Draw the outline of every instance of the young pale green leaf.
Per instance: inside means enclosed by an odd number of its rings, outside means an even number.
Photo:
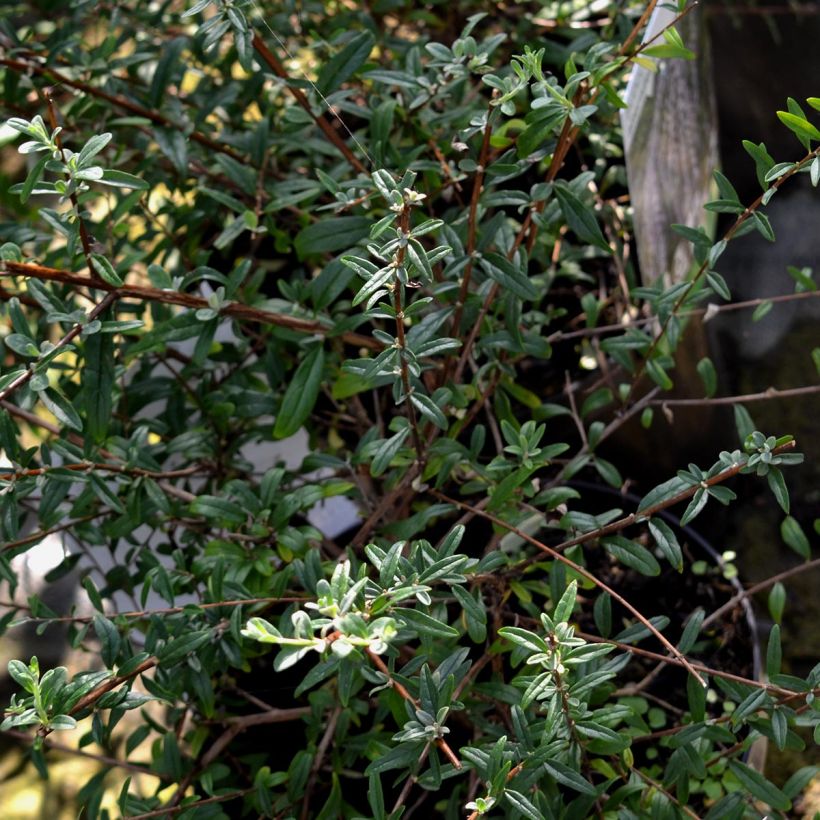
[[[799,137],[807,138],[811,140],[820,141],[820,130],[804,118],[789,112],[778,111],[777,116],[789,129]]]
[[[27,665],[19,660],[12,660],[8,662],[7,668],[10,676],[26,691],[30,693],[34,693],[37,683],[37,679]]]
[[[276,418],[273,434],[276,439],[286,438],[296,433],[301,427],[312,411],[318,397],[324,369],[325,355],[322,346],[316,346],[301,363],[294,374],[286,391]]]

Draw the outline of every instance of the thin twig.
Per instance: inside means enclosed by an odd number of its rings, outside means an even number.
[[[691,406],[728,405],[809,395],[820,393],[820,384],[784,389],[778,389],[771,387],[764,391],[750,394],[696,399],[658,399],[651,401],[650,405],[669,407],[676,406]]]
[[[277,76],[285,81],[288,90],[296,101],[310,116],[328,139],[342,154],[355,171],[362,174],[368,175],[367,169],[355,155],[326,119],[322,116],[314,113],[309,101],[303,91],[291,83],[289,75],[280,61],[272,52],[258,34],[254,33],[252,43],[257,53],[262,60],[273,72]]]
[[[177,305],[194,310],[210,306],[205,298],[182,292],[135,285],[123,285],[118,287],[64,270],[51,268],[32,263],[5,261],[4,265],[9,274],[30,277],[47,281],[55,281],[79,287],[87,287],[105,291],[116,292],[115,298],[134,298],[149,302]],[[278,326],[305,333],[327,334],[332,332],[332,328],[320,322],[273,312],[237,303],[229,302],[221,307],[219,315],[264,324]],[[356,333],[343,333],[340,337],[352,345],[380,350],[383,346],[371,337]]]
[[[704,619],[701,625],[701,629],[717,620],[745,599],[779,582],[787,579],[794,575],[806,572],[820,566],[820,557],[797,565],[787,570],[781,572],[751,586],[735,595]]]
[[[139,105],[122,96],[108,93],[80,80],[73,79],[50,66],[0,57],[0,64],[19,72],[29,72],[49,78],[61,85],[75,89],[90,97],[95,97],[138,116],[148,119],[156,125],[178,129],[180,124],[170,120],[153,110]],[[197,131],[192,131],[187,137],[211,150],[228,155],[237,160],[246,161],[242,154],[230,146],[213,139]]]
[[[124,816],[122,820],[150,820],[150,818],[154,818],[177,814],[180,812],[206,805],[225,802],[243,797],[255,791],[255,788],[249,788],[223,795],[219,795],[194,802],[156,810],[138,815],[132,815]]]
[[[366,651],[370,659],[387,678],[392,688],[404,699],[410,703],[418,709],[418,702],[401,683],[392,676],[387,666],[379,655],[375,653],[368,647]],[[462,766],[461,762],[443,738],[438,738],[434,741],[436,745],[445,757],[456,769],[460,770]]]
[[[0,402],[4,401],[21,387],[28,383],[35,374],[35,370],[30,366],[17,377],[4,389],[0,391]],[[88,314],[87,321],[91,322],[101,315],[112,304],[120,297],[113,288],[93,310]],[[77,324],[57,342],[52,350],[65,347],[79,335],[84,328],[84,324]]]
[[[441,500],[466,510],[474,510],[476,514],[506,529],[572,569],[581,576],[585,577],[631,612],[643,626],[647,628],[682,664],[686,669],[701,685],[705,685],[703,678],[677,648],[641,613],[625,598],[588,570],[563,555],[558,549],[570,546],[568,542],[556,548],[550,547],[517,527],[483,510],[478,510],[472,505],[458,501],[434,489],[429,489],[430,493]],[[591,537],[581,536],[586,541],[604,534],[598,529]],[[573,543],[579,543],[574,538]]]

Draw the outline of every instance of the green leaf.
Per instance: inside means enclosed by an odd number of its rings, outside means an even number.
[[[782,651],[780,633],[780,626],[776,623],[771,628],[767,646],[766,665],[766,671],[767,675],[770,679],[779,674],[782,662]]]
[[[659,564],[651,552],[635,542],[618,535],[602,538],[601,542],[607,551],[624,564],[644,575],[651,576],[660,575],[661,569]]]
[[[106,437],[111,419],[113,405],[112,396],[115,378],[114,341],[111,334],[97,333],[87,337],[84,345],[85,365],[81,373],[83,388],[82,398],[85,409],[87,434],[95,443],[101,443]]]
[[[780,531],[784,542],[794,551],[806,560],[810,559],[811,553],[809,542],[798,521],[791,516],[787,516],[781,524]]]
[[[774,622],[778,624],[781,622],[786,600],[786,591],[784,586],[780,581],[773,585],[768,597],[768,606],[769,612]]]
[[[5,337],[4,342],[9,348],[19,355],[29,358],[38,358],[40,355],[40,351],[34,340],[27,336],[20,333],[12,333]]]
[[[326,95],[338,88],[348,79],[366,62],[375,43],[375,39],[371,32],[365,30],[354,37],[336,54],[323,66],[319,73],[316,84],[320,92]]]
[[[98,180],[99,183],[113,187],[117,187],[138,190],[146,190],[150,187],[148,183],[132,174],[121,171],[108,169],[104,171],[102,179]]]
[[[530,820],[543,820],[543,815],[534,805],[529,799],[519,792],[508,788],[506,788],[503,795],[504,799],[517,811]]]
[[[111,263],[105,256],[95,253],[91,253],[91,264],[95,271],[100,277],[104,281],[116,287],[121,286],[123,281],[116,271]]]
[[[572,614],[577,596],[577,581],[573,580],[568,586],[557,605],[552,619],[557,623],[568,621]]]
[[[498,630],[498,634],[515,644],[530,651],[532,653],[548,653],[550,650],[548,644],[540,636],[535,633],[520,627],[502,627]]]
[[[294,241],[294,246],[300,258],[315,254],[348,249],[367,236],[372,222],[368,217],[346,216],[330,218],[325,218],[301,230],[297,235]]]
[[[679,46],[669,43],[661,45],[651,46],[644,49],[641,53],[645,56],[663,59],[681,59],[692,60],[695,56],[694,52],[684,47]]]
[[[789,129],[799,137],[807,138],[816,141],[820,141],[820,131],[812,124],[804,118],[788,112],[778,111],[777,116]]]
[[[72,730],[76,728],[77,722],[73,717],[63,714],[52,717],[48,722],[48,727],[53,730],[58,731]]]
[[[715,271],[707,271],[705,277],[708,283],[717,294],[726,301],[731,300],[731,292],[725,280],[720,274]]]
[[[555,185],[555,191],[560,207],[569,227],[581,240],[589,243],[610,254],[611,250],[603,235],[595,215],[593,207],[586,205],[579,199],[575,195],[565,183],[561,182]]]
[[[788,489],[781,471],[776,467],[770,467],[767,476],[768,483],[778,503],[786,514],[788,515],[790,507],[790,503]]]
[[[668,562],[679,572],[683,570],[683,560],[682,551],[674,531],[663,521],[657,518],[649,520],[648,524],[650,531],[658,547],[661,551]]]
[[[247,519],[247,514],[240,504],[212,495],[199,495],[190,505],[190,512],[194,515],[238,525],[244,523]]]
[[[211,630],[205,629],[190,632],[173,639],[160,650],[157,655],[160,665],[166,667],[174,665],[210,641],[211,637]]]
[[[448,638],[455,638],[459,637],[459,633],[457,629],[439,620],[417,610],[406,608],[397,607],[392,611],[398,618],[403,619],[407,627],[416,631],[420,635],[427,635],[435,637]]]
[[[101,656],[104,665],[111,668],[114,664],[120,649],[121,641],[119,631],[111,621],[100,614],[95,614],[93,618],[94,629],[101,644]]]
[[[75,409],[66,397],[53,388],[40,391],[39,397],[48,410],[52,413],[59,422],[81,433],[83,429],[81,418]]]
[[[751,795],[773,808],[782,811],[788,811],[791,807],[791,801],[783,792],[755,770],[744,764],[734,760],[729,760],[729,768],[738,780]]]
[[[685,525],[692,521],[703,509],[708,501],[709,495],[706,490],[701,487],[695,493],[692,499],[686,509],[681,519],[681,525]]]
[[[753,312],[752,317],[752,323],[757,322],[768,314],[773,309],[773,303],[767,300],[760,303]]]
[[[325,360],[324,349],[316,345],[301,363],[294,374],[284,396],[276,418],[273,434],[275,438],[280,439],[290,437],[299,430],[312,411],[318,397],[323,375]]]
[[[486,253],[481,260],[480,265],[494,281],[523,300],[534,300],[538,298],[539,292],[524,271],[499,253]]]
[[[753,420],[748,412],[742,404],[733,405],[735,424],[740,443],[743,444],[749,436],[757,429]]]
[[[705,615],[705,610],[699,607],[692,613],[687,622],[678,645],[679,651],[683,654],[687,654],[692,648],[699,634]]]
[[[26,203],[41,178],[47,162],[51,161],[52,158],[50,154],[46,153],[29,172],[23,185],[19,195],[22,203]]]
[[[697,363],[697,371],[704,385],[705,393],[706,397],[711,397],[715,395],[717,388],[717,374],[713,363],[709,357],[704,357]]]
[[[388,468],[392,460],[401,448],[410,431],[407,426],[381,445],[371,465],[370,472],[373,477],[378,477]]]
[[[592,796],[597,796],[597,789],[578,773],[564,764],[556,760],[549,760],[541,762],[545,769],[556,781],[573,789],[578,792]]]
[[[409,396],[412,403],[426,419],[433,423],[438,428],[444,430],[448,430],[448,423],[444,414],[431,398],[423,393],[414,392]]]
[[[27,692],[32,693],[35,691],[37,680],[27,665],[18,660],[10,660],[7,667],[10,676]]]

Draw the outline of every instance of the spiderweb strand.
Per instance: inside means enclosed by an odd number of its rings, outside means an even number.
[[[371,169],[375,169],[375,162],[363,145],[356,137],[340,115],[332,106],[313,80],[306,73],[277,32],[268,24],[255,0],[248,0],[258,18],[267,31],[272,36],[287,58],[296,65],[301,76],[311,87],[321,100],[332,116],[336,119],[366,160]]]

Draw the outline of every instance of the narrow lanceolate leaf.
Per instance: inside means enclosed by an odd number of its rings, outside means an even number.
[[[526,796],[519,792],[511,789],[505,789],[504,793],[504,797],[507,802],[522,815],[532,820],[542,820],[543,815]]]
[[[660,574],[660,566],[652,553],[635,542],[620,536],[611,536],[600,540],[606,550],[622,563],[644,575],[651,576],[656,576]]]
[[[459,631],[449,625],[418,610],[396,607],[393,611],[398,618],[404,621],[407,627],[416,631],[420,636],[427,635],[435,637],[450,638],[459,637]]]
[[[717,374],[713,363],[709,357],[704,357],[697,363],[697,371],[704,385],[705,395],[710,398],[714,396],[717,389]]]
[[[77,431],[81,432],[83,428],[81,419],[79,415],[67,398],[55,390],[50,389],[40,391],[39,396],[45,406],[55,417],[59,423],[67,426]]]
[[[792,113],[782,111],[778,111],[777,116],[796,136],[806,138],[820,142],[820,131],[815,126],[805,119]]]
[[[114,359],[114,344],[113,335],[106,333],[95,333],[85,340],[85,366],[82,372],[84,406],[85,404],[87,434],[97,443],[103,442],[107,434],[112,412],[112,392],[115,374]]]
[[[546,770],[556,781],[573,789],[578,792],[592,796],[597,795],[597,791],[593,785],[586,780],[578,773],[564,764],[554,760],[546,761],[542,764]]]
[[[99,254],[91,254],[91,264],[97,274],[107,283],[117,287],[123,284],[123,281],[114,268],[110,261],[105,257]]]
[[[782,811],[788,811],[791,807],[791,802],[785,794],[759,773],[745,764],[733,760],[728,763],[731,771],[746,790],[753,796],[775,809]]]
[[[649,522],[649,529],[658,547],[670,564],[678,571],[682,571],[683,565],[682,551],[674,531],[663,521],[659,519],[651,519]]]
[[[296,433],[311,413],[318,397],[325,360],[323,347],[319,346],[314,348],[298,367],[287,389],[277,416],[273,432],[275,438],[286,438]]]
[[[480,263],[482,268],[500,285],[522,299],[533,300],[537,298],[539,294],[537,289],[527,276],[525,272],[499,253],[486,253]]]
[[[570,229],[583,241],[593,245],[605,251],[611,251],[606,241],[592,209],[586,205],[564,184],[556,184],[555,193],[564,216]]]
[[[790,509],[790,505],[788,489],[781,471],[775,467],[770,467],[767,478],[770,487],[778,503],[786,514],[788,515]]]
[[[810,559],[810,546],[808,540],[799,523],[796,519],[791,516],[787,516],[782,523],[780,528],[781,536],[786,544],[794,551],[806,560]]]
[[[135,190],[146,190],[150,187],[148,183],[136,176],[122,171],[110,169],[104,171],[102,179],[99,180],[100,184],[107,185],[111,187],[117,187]]]
[[[384,473],[389,466],[392,460],[400,450],[409,433],[409,428],[406,427],[389,439],[385,441],[379,450],[371,465],[371,475],[376,477]]]
[[[337,89],[359,69],[367,60],[375,42],[374,37],[368,30],[357,35],[325,64],[318,75],[317,86],[320,92],[325,95]]]
[[[371,225],[371,221],[368,217],[346,216],[331,218],[324,218],[320,221],[308,226],[299,232],[294,241],[294,245],[299,256],[304,257],[311,254],[342,250],[349,248],[368,235]]]
[[[413,392],[410,397],[411,401],[424,417],[442,430],[447,430],[447,419],[441,410],[433,401],[430,397],[424,394]]]

